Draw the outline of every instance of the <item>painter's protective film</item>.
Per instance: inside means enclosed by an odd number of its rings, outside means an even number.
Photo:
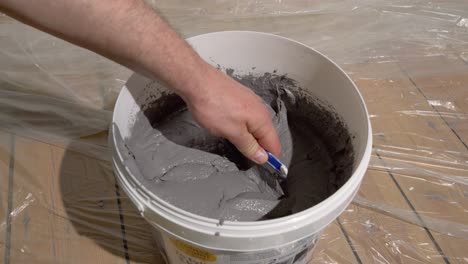
[[[371,0],[295,0],[181,1],[149,1],[182,35],[187,36],[222,30],[248,30],[268,32],[291,38],[315,48],[341,65],[356,83],[366,102],[370,113],[374,136],[373,152],[369,168],[357,197],[342,215],[325,230],[313,254],[312,263],[468,263],[468,231],[468,4],[467,0],[407,0],[403,1]],[[38,31],[0,13],[0,257],[8,263],[97,263],[161,263],[149,226],[139,215],[125,194],[116,184],[112,169],[106,135],[115,101],[120,89],[130,75],[130,71],[95,54]]]

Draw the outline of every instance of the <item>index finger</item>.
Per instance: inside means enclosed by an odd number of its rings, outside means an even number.
[[[281,144],[276,130],[268,114],[268,118],[256,126],[248,126],[249,132],[255,137],[258,142],[260,146],[274,154],[275,156],[279,156],[281,152]]]

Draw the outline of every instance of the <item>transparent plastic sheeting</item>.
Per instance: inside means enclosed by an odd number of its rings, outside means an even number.
[[[291,38],[315,48],[342,66],[356,82],[368,105],[374,132],[374,148],[369,170],[356,198],[347,210],[324,232],[311,261],[315,263],[468,263],[468,201],[468,0],[349,1],[287,0],[267,1],[189,1],[151,1],[157,11],[185,36],[224,30],[248,30],[268,32]],[[108,253],[132,263],[159,263],[149,227],[138,214],[125,194],[116,186],[105,136],[118,92],[130,75],[130,71],[97,55],[45,34],[0,14],[0,127],[1,133],[0,182],[0,256],[12,263],[26,263],[29,257],[36,263],[91,263],[100,258],[104,262]],[[89,249],[88,240],[97,245],[101,253]],[[63,220],[59,223],[50,224],[52,216]],[[41,147],[43,143],[49,144],[45,152]],[[38,175],[50,175],[45,181]],[[66,261],[60,258],[61,253],[68,257]],[[30,235],[27,228],[37,230]]]

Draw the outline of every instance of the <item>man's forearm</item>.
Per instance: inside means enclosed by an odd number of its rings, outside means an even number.
[[[156,77],[164,81],[184,97],[197,92],[196,90],[202,80],[199,80],[205,64],[185,41],[178,36],[143,0],[52,0],[0,0],[0,11],[32,26],[98,53],[149,77]]]
[[[96,52],[149,77],[156,77],[163,81],[184,99],[195,120],[213,134],[228,139],[247,157],[259,164],[265,163],[268,157],[263,147],[270,150],[276,155],[280,154],[281,146],[269,113],[262,100],[252,91],[205,63],[187,43],[182,39],[142,0],[0,0],[0,11],[42,30]]]

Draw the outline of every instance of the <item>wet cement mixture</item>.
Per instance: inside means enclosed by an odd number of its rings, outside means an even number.
[[[254,91],[263,98],[270,112],[282,145],[282,152],[280,158],[289,168],[288,180],[280,186],[276,177],[270,170],[252,163],[243,157],[227,140],[212,136],[194,121],[181,98],[174,94],[166,94],[156,100],[137,116],[131,136],[123,140],[126,155],[124,162],[136,177],[152,192],[169,203],[187,211],[203,216],[218,219],[234,221],[256,221],[276,218],[289,215],[310,208],[333,194],[352,174],[354,158],[351,137],[345,125],[330,107],[307,93],[288,77],[269,73],[259,76],[250,75],[236,76],[233,70],[226,70],[227,74]]]

